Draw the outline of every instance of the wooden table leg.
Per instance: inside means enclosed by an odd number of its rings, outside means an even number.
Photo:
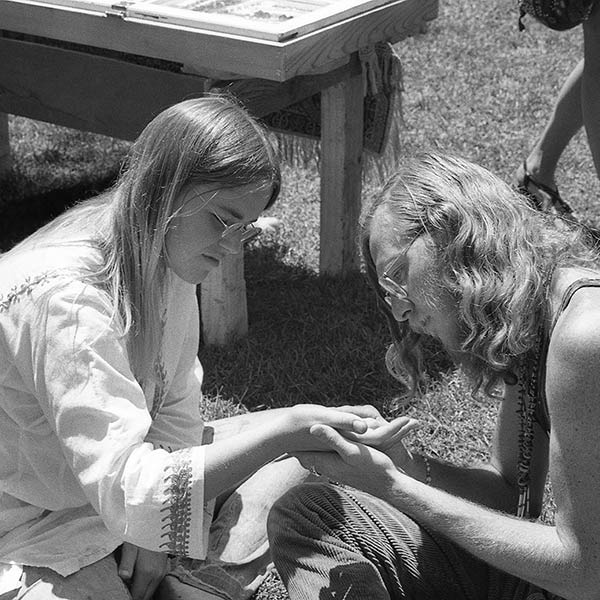
[[[359,267],[359,257],[356,236],[357,226],[361,205],[361,177],[363,146],[363,86],[362,77],[359,73],[321,92],[321,205],[320,228],[320,272],[330,274],[344,274]]]
[[[359,260],[356,239],[357,224],[361,206],[361,176],[363,145],[363,81],[359,74],[323,90],[321,102],[322,110],[321,212],[320,235],[321,244],[320,259],[320,272],[331,274],[344,274],[359,267]],[[243,253],[226,257],[219,268],[212,272],[198,289],[201,311],[203,344],[208,345],[222,345],[246,334],[248,330],[246,294],[243,266]]]
[[[202,344],[207,345],[223,345],[247,334],[248,328],[246,289],[244,273],[243,251],[238,254],[230,254],[225,257],[218,268],[211,272],[198,288],[198,293],[202,326]]]
[[[11,160],[9,138],[8,115],[4,113],[0,113],[0,179],[9,172],[11,165]]]

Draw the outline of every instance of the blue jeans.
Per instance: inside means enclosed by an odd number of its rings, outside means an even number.
[[[533,585],[490,567],[435,532],[427,530],[384,501],[352,488],[321,483],[299,485],[285,494],[274,506],[269,516],[268,527],[272,555],[277,569],[292,600],[383,600],[398,599],[421,600],[561,600]]]

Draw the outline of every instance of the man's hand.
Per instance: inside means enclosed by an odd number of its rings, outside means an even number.
[[[405,469],[413,457],[404,445],[402,440],[412,431],[420,426],[419,421],[413,418],[404,415],[387,422],[377,409],[369,405],[356,407],[346,406],[338,407],[337,410],[355,412],[362,417],[367,426],[366,432],[358,433],[347,431],[339,431],[345,438],[377,449],[389,456],[399,469]],[[323,425],[314,425],[311,429],[312,434],[326,442],[329,448],[338,452],[344,448],[348,451],[353,452],[350,446],[341,444],[339,437],[333,436]],[[332,443],[332,439],[337,439],[338,444]]]
[[[150,600],[157,587],[167,573],[168,567],[168,557],[165,553],[156,552],[137,547],[128,543],[123,543],[118,570],[119,575],[127,585],[133,600]]]
[[[381,496],[385,489],[391,486],[398,473],[398,469],[386,454],[370,446],[349,440],[333,428],[325,427],[320,432],[319,437],[333,449],[329,452],[294,452],[293,454],[305,468],[326,477],[331,481],[337,481],[367,492],[376,496]]]
[[[405,416],[400,416],[388,422],[382,419],[364,419],[369,427],[364,433],[358,434],[351,432],[343,434],[350,439],[376,448],[384,452],[386,452],[398,443],[410,432],[419,427],[419,422],[415,419]],[[313,433],[318,429],[314,426]]]

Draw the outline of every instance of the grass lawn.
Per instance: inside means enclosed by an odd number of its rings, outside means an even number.
[[[421,419],[423,427],[410,438],[412,449],[460,463],[485,458],[497,403],[480,395],[472,396],[464,380],[433,347],[427,387],[423,396],[412,402],[385,371],[383,357],[390,338],[361,273],[341,280],[318,275],[319,180],[315,164],[303,166],[284,165],[284,184],[280,201],[269,212],[285,222],[280,232],[259,238],[247,251],[246,269],[250,329],[248,338],[226,348],[203,348],[199,354],[205,370],[204,408],[207,418],[302,402],[330,404],[371,402],[389,412],[404,411]],[[529,20],[525,32],[518,32],[516,3],[499,0],[475,3],[464,0],[441,1],[440,14],[427,33],[397,45],[403,64],[404,86],[401,158],[428,148],[459,155],[480,163],[509,181],[542,127],[562,82],[582,55],[581,28],[563,33],[552,32]],[[103,187],[116,176],[127,143],[14,117],[10,122],[15,161],[13,173],[0,189],[0,238],[3,250],[73,201]],[[583,132],[572,141],[560,164],[557,179],[561,192],[587,225],[600,226],[600,187]],[[287,597],[275,579],[259,590],[258,599]],[[365,198],[376,192],[376,183],[368,182],[363,189]],[[546,519],[552,519],[552,505],[549,498]]]

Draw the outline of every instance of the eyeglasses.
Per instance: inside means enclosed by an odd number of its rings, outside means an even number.
[[[418,238],[414,238],[403,252],[391,261],[385,269],[378,281],[385,294],[385,301],[391,308],[392,298],[413,304],[409,297],[406,287],[398,283],[391,275],[396,269],[399,263],[406,258],[407,253],[414,242]]]
[[[392,297],[393,298],[404,301],[410,301],[408,297],[408,293],[405,287],[397,282],[390,276],[390,272],[393,272],[397,264],[404,257],[404,253],[393,260],[380,277],[378,281],[385,294],[385,300],[387,304],[391,306]]]
[[[213,213],[216,219],[220,222],[224,229],[221,234],[221,239],[226,239],[233,235],[241,235],[240,240],[243,244],[258,236],[262,232],[261,228],[252,223],[247,224],[239,222],[228,225],[224,222],[218,214]]]

